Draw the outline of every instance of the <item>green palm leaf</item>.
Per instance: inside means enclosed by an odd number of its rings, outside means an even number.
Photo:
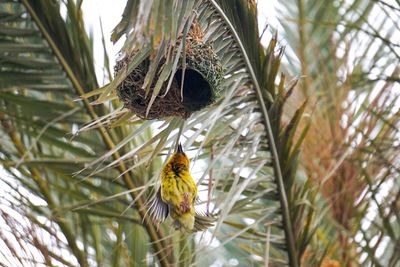
[[[394,47],[399,46],[395,33],[398,28],[393,19],[399,16],[395,6],[386,5],[379,1],[350,1],[347,5],[336,5],[332,2],[326,3],[315,1],[289,1],[280,7],[285,39],[294,50],[295,55],[301,64],[292,64],[287,66],[287,71],[296,75],[300,73],[305,75],[300,85],[305,96],[315,96],[314,120],[316,125],[310,125],[310,133],[304,142],[303,164],[310,181],[317,184],[323,201],[316,210],[323,210],[322,205],[329,205],[328,213],[323,217],[317,229],[321,238],[314,238],[306,254],[322,255],[327,254],[327,258],[335,258],[344,265],[352,263],[358,259],[360,266],[370,265],[385,266],[390,262],[395,266],[397,261],[393,247],[398,237],[391,235],[394,225],[382,222],[394,217],[391,212],[383,213],[381,208],[396,200],[399,190],[398,183],[387,190],[387,185],[393,182],[397,159],[398,126],[399,118],[396,105],[398,93],[395,88],[398,71],[396,66],[399,61],[398,53]],[[380,250],[385,250],[385,257],[379,258]],[[331,144],[321,150],[320,144]],[[312,256],[308,256],[310,261],[316,260]],[[386,199],[377,202],[377,197]],[[321,242],[326,249],[321,251]],[[330,239],[329,244],[323,239]]]
[[[85,266],[153,266],[226,264],[277,266],[321,265],[336,259],[345,264],[356,258],[361,265],[396,266],[399,260],[395,249],[397,245],[399,185],[395,178],[398,171],[398,106],[396,86],[398,70],[393,63],[399,60],[396,39],[396,8],[380,1],[372,2],[357,0],[345,5],[312,1],[286,1],[281,7],[284,39],[289,43],[285,54],[275,35],[267,48],[260,44],[255,1],[241,0],[178,1],[150,1],[128,0],[120,23],[115,28],[111,38],[115,42],[125,35],[127,39],[121,51],[126,64],[109,84],[99,88],[94,69],[91,37],[86,34],[79,1],[58,2],[21,0],[0,2],[0,160],[7,177],[2,180],[10,195],[0,203],[3,225],[30,233],[24,237],[17,231],[6,240],[20,240],[19,246],[8,242],[4,258],[13,266],[41,263],[48,265]],[[117,88],[139,66],[149,65],[141,85],[154,106],[158,93],[172,88],[177,70],[193,68],[186,44],[192,37],[193,23],[201,30],[201,41],[211,47],[220,61],[223,73],[213,105],[192,113],[186,120],[173,117],[145,121],[124,107],[118,99]],[[215,226],[204,233],[188,236],[173,232],[167,222],[158,228],[146,217],[146,203],[157,188],[163,162],[172,152],[178,141],[183,142],[185,150],[192,159],[192,174],[199,185],[201,208],[218,216]],[[282,68],[288,76],[305,75],[298,85],[302,91],[295,90],[296,83],[287,83],[284,75],[278,76],[282,56],[285,60]],[[373,9],[387,15],[377,23],[371,23]],[[36,233],[51,236],[56,246],[37,238]],[[7,207],[15,207],[20,215],[12,214]],[[312,114],[311,120],[303,121],[303,114]],[[200,66],[206,70],[216,70],[217,66]],[[66,15],[60,15],[60,9],[66,9]],[[33,252],[37,257],[24,257]],[[30,223],[19,224],[19,219]]]
[[[67,17],[64,21],[59,14],[60,5],[46,5],[45,1],[38,3],[28,1],[16,2],[3,3],[5,29],[2,33],[2,73],[6,74],[2,80],[1,117],[6,142],[2,147],[2,162],[8,172],[13,173],[16,169],[25,176],[14,175],[17,182],[46,202],[46,206],[27,205],[39,215],[43,215],[57,223],[56,231],[61,231],[66,236],[71,252],[82,266],[87,266],[92,259],[100,266],[111,260],[114,265],[135,263],[144,264],[147,251],[136,241],[139,235],[146,242],[152,239],[153,252],[163,266],[177,260],[168,253],[169,248],[176,250],[175,256],[186,255],[182,262],[209,264],[222,258],[218,252],[209,258],[195,256],[211,252],[200,242],[196,248],[182,241],[180,249],[173,240],[180,238],[175,235],[164,237],[161,231],[157,232],[152,224],[145,220],[144,226],[137,224],[145,214],[143,198],[157,179],[160,168],[159,154],[167,154],[180,135],[187,140],[185,146],[195,157],[209,163],[200,172],[199,187],[209,179],[214,212],[219,213],[219,219],[212,234],[229,251],[241,250],[244,257],[239,260],[240,264],[253,263],[252,254],[264,256],[272,264],[288,263],[288,258],[295,266],[297,261],[285,190],[280,172],[282,167],[274,140],[279,140],[280,120],[276,119],[270,124],[269,113],[280,116],[282,102],[272,105],[284,91],[282,82],[278,93],[274,84],[280,56],[274,54],[274,41],[267,51],[259,45],[254,2],[236,1],[234,6],[242,12],[236,14],[226,2],[197,3],[193,1],[154,2],[152,6],[130,0],[124,14],[132,14],[135,6],[141,4],[149,8],[149,15],[126,16],[116,28],[114,40],[136,26],[135,36],[143,39],[142,50],[128,63],[128,69],[134,69],[151,52],[160,54],[174,44],[182,31],[187,32],[194,17],[193,8],[197,10],[197,19],[205,34],[205,40],[213,45],[224,66],[223,97],[214,106],[196,113],[186,122],[176,119],[167,119],[158,129],[154,129],[155,123],[144,123],[116,105],[92,107],[86,99],[81,102],[73,101],[76,95],[81,95],[97,85],[92,62],[91,42],[84,31],[78,4],[67,1]],[[120,73],[110,85],[86,94],[86,96],[101,95],[97,103],[113,98],[115,88],[127,73]],[[137,45],[136,40],[129,37],[123,51],[127,53]],[[153,32],[156,21],[166,21],[162,28]],[[145,80],[153,80],[155,72],[150,71]],[[85,127],[81,124],[90,119],[96,122]],[[178,16],[170,17],[171,10],[178,10]],[[69,135],[78,128],[82,128],[77,136]],[[108,237],[110,231],[117,238],[111,241]],[[173,74],[177,67],[175,63],[169,70]],[[110,125],[115,128],[106,130],[103,125]],[[241,31],[241,24],[250,30]],[[171,62],[178,62],[178,53]],[[262,236],[262,243],[253,243]],[[153,66],[160,64],[157,56]],[[77,241],[83,244],[83,248],[78,247]]]
[[[195,155],[200,159],[210,159],[198,183],[202,184],[210,172],[215,173],[214,190],[216,204],[214,208],[220,215],[214,234],[216,238],[224,243],[235,243],[235,247],[241,247],[240,242],[248,243],[245,247],[253,247],[254,239],[245,238],[248,230],[265,232],[263,225],[268,224],[274,235],[282,237],[273,239],[271,250],[274,256],[270,258],[271,262],[287,262],[289,258],[293,266],[297,265],[298,256],[296,251],[289,209],[282,177],[278,153],[274,140],[279,138],[283,100],[272,107],[274,97],[284,93],[283,80],[278,93],[274,83],[281,54],[275,54],[274,40],[268,50],[264,50],[259,41],[256,18],[256,7],[253,2],[237,1],[229,4],[222,1],[199,4],[196,18],[204,32],[204,41],[212,44],[223,65],[226,78],[221,85],[224,97],[212,107],[192,115],[187,122],[180,122],[175,119],[166,119],[166,124],[158,130],[150,141],[144,142],[139,140],[140,132],[146,129],[141,127],[133,132],[123,143],[100,158],[94,164],[100,162],[130,142],[137,144],[135,149],[120,158],[127,159],[138,156],[145,157],[131,168],[133,169],[152,159],[167,146],[173,147],[179,136],[173,131],[179,125],[183,138],[188,138],[184,146],[190,150],[193,146],[198,148]],[[176,9],[179,15],[174,17],[166,16],[163,9],[144,15],[140,14],[130,20],[125,16],[114,32],[115,36],[130,32],[134,24],[137,31],[134,36],[150,36],[148,40],[160,40],[155,44],[150,41],[140,43],[142,51],[154,50],[155,60],[150,63],[149,69],[155,69],[160,63],[161,58],[155,55],[167,54],[169,45],[157,45],[164,43],[172,45],[177,36],[168,34],[184,29],[188,22],[179,18],[185,18],[190,21],[190,16],[185,15],[193,5],[189,3],[184,9]],[[147,55],[138,52],[127,66],[127,70],[119,73],[113,82],[94,93],[101,95],[96,103],[112,98],[118,85]],[[153,32],[143,25],[152,25],[151,20],[162,20],[167,21],[165,25],[173,25],[178,28],[168,32],[160,31]],[[244,230],[232,238],[220,233],[228,233],[233,230],[223,222],[229,219]],[[125,47],[126,54],[136,51],[134,38],[128,38]],[[259,210],[248,215],[250,220],[256,220],[257,224],[249,225],[243,220],[244,210]],[[138,4],[134,1],[129,1],[124,14],[131,14]],[[268,203],[273,207],[264,214],[260,213],[260,208]],[[264,257],[264,242],[254,248]],[[270,220],[279,214],[277,207],[281,207],[283,220]],[[270,112],[278,116],[272,127],[269,121]],[[125,111],[116,111],[115,116],[129,118]],[[282,250],[284,242],[289,248],[289,257]],[[154,77],[150,70],[144,83]],[[253,262],[248,255],[248,260],[239,263],[244,264]],[[285,231],[286,240],[280,228],[281,222]],[[154,143],[155,153],[147,147]],[[256,189],[257,184],[263,181],[264,185]],[[149,181],[158,181],[157,175]],[[159,6],[157,1],[150,9]],[[238,201],[245,196],[246,202]],[[95,94],[89,93],[85,97],[91,97]],[[177,67],[170,69],[173,74]],[[173,6],[178,7],[179,0]],[[111,164],[118,164],[118,159]],[[275,195],[270,191],[277,190]],[[269,197],[266,192],[275,196]],[[180,57],[179,52],[174,58]],[[228,203],[226,199],[233,200]],[[242,217],[234,215],[239,213]]]

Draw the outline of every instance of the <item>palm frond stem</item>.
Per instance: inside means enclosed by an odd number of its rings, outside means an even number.
[[[64,57],[61,51],[59,50],[57,45],[53,40],[50,34],[42,23],[40,19],[28,0],[22,0],[22,2],[38,28],[41,32],[63,68],[72,84],[73,87],[78,95],[83,95],[85,92],[83,87]],[[138,196],[137,192],[132,191],[131,194],[132,199],[136,199],[136,204],[140,215],[143,219],[144,224],[151,240],[152,245],[160,261],[161,266],[170,266],[170,262],[172,258],[165,254],[163,247],[166,247],[165,240],[161,231],[157,231],[153,224],[145,215],[145,204],[142,198]],[[134,183],[132,178],[127,170],[125,163],[119,159],[121,154],[117,151],[112,154],[114,160],[118,161],[118,171],[123,174],[123,180],[130,191],[137,187]],[[110,135],[104,127],[100,126],[97,129],[102,137],[108,149],[112,150],[116,147]],[[82,99],[83,103],[91,118],[94,120],[99,119],[93,107],[87,99]]]
[[[219,6],[215,0],[210,1],[223,19],[231,31],[241,51],[252,80],[253,84],[260,107],[263,120],[269,142],[272,155],[274,172],[279,193],[279,197],[282,210],[282,221],[285,233],[285,235],[288,247],[288,254],[290,266],[296,267],[299,266],[297,256],[295,240],[293,233],[293,228],[289,211],[289,207],[280,166],[279,158],[268,113],[261,89],[256,76],[246,52],[246,51],[237,33],[227,17]]]

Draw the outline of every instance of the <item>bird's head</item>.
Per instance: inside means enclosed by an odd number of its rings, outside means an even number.
[[[182,145],[179,143],[175,152],[173,156],[171,161],[175,164],[173,165],[183,165],[188,168],[189,168],[190,163],[189,159],[185,153],[183,152]]]

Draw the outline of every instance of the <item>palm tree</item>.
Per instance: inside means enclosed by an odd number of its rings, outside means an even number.
[[[397,254],[399,224],[398,219],[399,195],[398,173],[399,159],[399,121],[398,82],[399,73],[398,26],[395,21],[400,15],[398,7],[390,5],[383,1],[351,1],[347,3],[308,1],[288,1],[279,7],[282,15],[283,37],[296,56],[287,59],[292,62],[298,60],[299,64],[289,64],[287,70],[291,74],[304,76],[299,84],[299,95],[313,103],[309,107],[313,119],[304,142],[302,154],[302,166],[308,178],[316,184],[325,201],[326,214],[323,219],[330,221],[330,230],[314,240],[316,246],[326,249],[326,253],[337,259],[344,266],[399,266],[400,260]],[[314,253],[315,249],[308,248],[310,253]]]
[[[1,128],[0,159],[6,175],[1,180],[9,194],[1,201],[3,250],[0,259],[5,265],[128,266],[208,266],[215,262],[221,265],[314,266],[327,264],[397,266],[399,185],[395,178],[398,171],[399,116],[396,90],[389,92],[398,82],[398,51],[393,31],[397,30],[394,18],[380,24],[394,26],[393,30],[384,35],[382,28],[374,28],[369,21],[370,12],[377,8],[394,16],[399,9],[384,2],[318,5],[317,1],[286,1],[282,11],[283,38],[288,42],[288,54],[278,46],[278,36],[272,37],[268,47],[261,46],[258,29],[256,2],[251,0],[165,1],[128,0],[121,21],[113,31],[112,41],[128,36],[122,51],[126,58],[118,64],[114,79],[108,84],[99,88],[94,70],[92,40],[85,31],[81,10],[82,1],[57,2],[25,0],[0,2],[0,114]],[[158,186],[158,179],[165,157],[169,155],[178,141],[182,142],[193,163],[192,174],[198,183],[205,209],[218,217],[214,227],[204,233],[188,235],[171,230],[168,222],[157,227],[146,215],[146,204]],[[144,68],[140,82],[149,98],[156,106],[158,92],[166,94],[177,80],[175,73],[182,73],[190,79],[191,71],[214,72],[214,76],[202,73],[215,92],[214,104],[181,117],[171,116],[150,120],[142,118],[149,114],[152,104],[147,105],[144,115],[137,116],[118,97],[132,72]],[[211,65],[190,62],[190,42],[211,50],[218,60]],[[348,67],[353,58],[351,40],[366,40],[355,66]],[[299,82],[286,82],[285,75],[279,75],[282,55],[285,60],[281,70],[289,77],[306,74]],[[368,53],[377,42],[380,46],[371,57]],[[306,111],[313,120],[302,119]],[[65,17],[60,9],[67,10]]]

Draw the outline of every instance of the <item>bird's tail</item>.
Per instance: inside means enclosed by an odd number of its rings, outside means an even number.
[[[198,213],[196,212],[195,216],[194,217],[194,224],[193,231],[203,231],[210,227],[214,225],[214,223],[217,219],[217,218],[211,215],[209,215]]]

